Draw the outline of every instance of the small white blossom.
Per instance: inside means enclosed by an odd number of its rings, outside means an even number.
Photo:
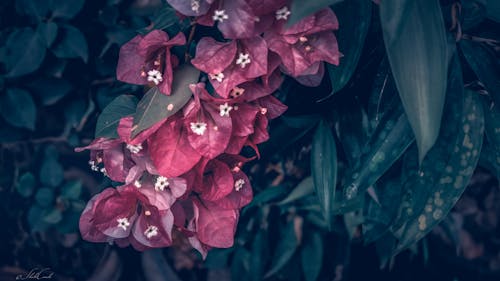
[[[108,176],[106,169],[104,167],[100,169],[100,171],[104,176]]]
[[[234,187],[236,191],[240,191],[243,187],[243,186],[245,183],[246,182],[242,179],[239,179],[235,181],[234,186]]]
[[[148,74],[147,81],[152,82],[156,85],[163,81],[162,74],[157,70],[151,70],[146,73]]]
[[[235,87],[235,88],[231,90],[230,95],[230,97],[235,98],[239,97],[240,96],[244,93],[245,89],[237,87]]]
[[[99,171],[99,168],[95,161],[91,160],[88,162],[90,166],[92,171],[97,171],[95,172]]]
[[[223,73],[219,73],[217,74],[211,74],[209,75],[212,80],[217,80],[219,83],[222,82],[225,77]]]
[[[142,183],[138,180],[135,180],[134,182],[134,186],[137,188],[141,188],[142,187]]]
[[[158,176],[155,183],[155,190],[158,191],[162,191],[167,187],[169,186],[169,183],[167,178],[162,176]]]
[[[158,235],[158,227],[157,227],[153,225],[149,226],[148,227],[144,233],[145,236],[149,239],[153,237]]]
[[[240,53],[238,59],[236,60],[236,64],[241,66],[241,68],[243,68],[248,64],[250,64],[251,60],[248,53],[246,53],[248,54]]]
[[[117,218],[118,226],[119,227],[121,227],[125,232],[127,229],[127,228],[130,224],[129,220],[127,219],[129,218],[119,218],[118,220]]]
[[[202,122],[195,122],[197,123],[191,122],[190,125],[191,130],[196,134],[199,135],[203,135],[205,131],[207,128],[207,124]]]
[[[222,23],[223,21],[228,19],[228,16],[225,12],[225,10],[215,10],[213,17],[212,17],[214,21],[218,21]]]
[[[194,13],[199,13],[200,3],[200,1],[198,0],[191,0],[191,7],[192,11],[196,12]]]
[[[287,20],[291,13],[285,5],[284,7],[276,11],[276,20],[282,20],[280,19]]]
[[[130,152],[136,154],[140,152],[143,148],[141,144],[136,145],[128,144],[127,143],[126,147]]]
[[[233,108],[232,106],[228,105],[227,101],[226,103],[219,106],[220,110],[220,116],[222,117],[226,116],[229,117],[229,113]]]

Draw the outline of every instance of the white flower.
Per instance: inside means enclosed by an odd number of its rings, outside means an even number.
[[[134,186],[137,188],[141,188],[142,187],[142,183],[138,180],[135,180],[134,182]]]
[[[225,10],[215,10],[213,17],[212,17],[214,21],[218,21],[222,23],[223,21],[228,19],[228,16],[225,12]]]
[[[136,154],[140,152],[143,148],[141,144],[136,145],[128,144],[127,143],[126,147],[130,152]]]
[[[148,226],[148,227],[144,233],[145,236],[149,239],[154,236],[158,235],[158,227],[154,226],[155,225],[152,225]]]
[[[169,186],[169,183],[167,178],[162,176],[158,176],[155,183],[155,190],[158,191],[162,191],[167,187]]]
[[[148,78],[147,76],[147,81],[152,82],[156,85],[163,81],[162,74],[157,70],[151,70],[147,72]]]
[[[232,106],[228,105],[227,101],[226,103],[219,106],[220,110],[220,116],[222,117],[226,116],[229,117],[229,113],[233,108]]]
[[[207,124],[202,122],[195,122],[197,123],[191,122],[190,125],[191,130],[196,134],[199,135],[203,135],[207,127]]]
[[[217,80],[219,83],[222,82],[225,77],[223,73],[219,73],[217,74],[211,74],[209,75],[212,80]]]
[[[106,169],[104,167],[100,169],[100,172],[103,173],[104,176],[108,176]]]
[[[276,20],[282,20],[280,19],[287,20],[288,18],[288,17],[291,13],[285,5],[284,7],[276,11]]]
[[[248,52],[247,54],[241,53],[240,52],[238,59],[236,60],[236,64],[239,65],[241,65],[241,68],[243,68],[252,61],[250,59]]]
[[[199,13],[200,3],[200,1],[198,0],[191,0],[191,7],[192,11],[196,12],[194,13]]]
[[[92,171],[97,171],[95,172],[99,171],[99,168],[95,161],[91,160],[88,162],[90,166]]]
[[[243,186],[245,183],[246,182],[242,179],[238,179],[236,182],[235,180],[234,187],[236,191],[240,191],[243,187]]]
[[[117,218],[118,226],[119,227],[121,227],[125,232],[127,229],[127,228],[130,224],[129,220],[127,219],[129,218],[119,218],[118,220]]]

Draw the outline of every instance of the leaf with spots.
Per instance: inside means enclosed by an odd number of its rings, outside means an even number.
[[[101,137],[108,138],[118,138],[117,128],[121,118],[131,115],[135,113],[138,101],[136,97],[131,95],[120,95],[108,104],[103,110],[99,116],[97,120],[95,132],[95,137],[97,138]]]
[[[461,110],[452,112],[443,120],[446,128],[442,130],[435,147],[430,152],[434,157],[430,157],[429,161],[424,161],[420,171],[414,176],[415,182],[410,183],[413,197],[420,197],[425,196],[425,204],[412,207],[414,215],[412,219],[404,224],[402,228],[397,230],[399,241],[395,252],[399,252],[419,240],[444,218],[458,200],[465,189],[471,177],[479,159],[479,154],[483,140],[484,123],[483,110],[478,97],[474,92],[466,91],[464,98],[453,99],[452,103],[462,103],[458,106]]]
[[[421,1],[405,0],[383,0],[380,4],[380,18],[386,50],[394,77],[404,108],[414,132],[419,152],[419,162],[421,162],[438,137],[446,91],[446,82],[449,57],[446,34],[440,5],[438,0]]]
[[[195,84],[198,80],[200,71],[189,65],[184,65],[174,70],[172,89],[170,97],[162,93],[161,93],[157,87],[151,88],[140,101],[137,106],[137,110],[134,116],[134,126],[132,132],[132,138],[134,138],[141,132],[157,123],[165,120],[183,108],[193,95],[189,87],[190,84]]]

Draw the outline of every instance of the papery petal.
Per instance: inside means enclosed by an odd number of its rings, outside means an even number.
[[[265,108],[266,110],[266,114],[267,118],[272,119],[274,119],[280,116],[286,111],[288,107],[279,101],[278,99],[271,95],[258,99],[257,102],[261,108]]]
[[[235,108],[230,113],[232,121],[233,126],[232,127],[232,135],[237,136],[244,137],[249,135],[254,132],[254,123],[257,115],[260,111],[258,107],[251,105],[247,103],[239,103],[234,106]]]
[[[190,61],[194,66],[200,70],[209,74],[217,74],[223,72],[233,61],[236,55],[237,47],[235,41],[223,42],[218,42],[210,37],[203,37],[198,43],[196,50],[196,56]]]
[[[241,69],[244,71],[244,76],[249,79],[258,77],[267,74],[268,68],[267,62],[268,56],[268,49],[267,45],[265,41],[262,37],[259,36],[248,39],[244,39],[240,40],[243,47],[241,51],[247,52],[250,56],[251,62],[244,68]]]
[[[198,2],[199,6],[197,10],[193,8],[193,0],[189,1],[190,0],[167,0],[168,3],[176,10],[182,14],[186,16],[200,16],[206,14],[210,7],[210,5],[207,1],[203,0],[198,0]]]
[[[172,212],[169,210],[163,211],[159,211],[154,208],[146,208],[146,210],[150,212],[150,215],[141,214],[137,219],[134,225],[132,234],[134,238],[139,243],[147,247],[155,248],[166,247],[172,245],[172,231],[174,219]],[[149,227],[156,227],[157,234],[149,237],[148,238],[146,234]]]
[[[259,114],[256,119],[255,128],[254,134],[251,135],[249,139],[253,144],[259,144],[264,142],[268,140],[269,138],[269,134],[267,129],[268,123],[268,119],[265,115]]]
[[[303,85],[310,87],[316,87],[320,85],[322,81],[325,72],[324,63],[319,63],[318,61],[319,67],[316,73],[312,74],[305,75],[301,75],[296,77],[294,79]]]
[[[224,1],[223,8],[228,16],[229,18],[218,24],[219,31],[221,31],[225,38],[231,39],[244,38],[249,38],[255,36],[254,29],[256,18],[252,11],[252,9],[245,0],[233,0],[229,1]]]
[[[234,242],[234,237],[239,214],[237,210],[226,210],[211,202],[202,202],[198,200],[194,200],[197,214],[195,222],[197,234],[199,241],[211,247],[223,248],[227,248],[232,246]]]
[[[203,178],[203,184],[194,188],[200,195],[203,200],[214,201],[218,200],[228,195],[233,190],[234,182],[232,174],[230,169],[228,165],[218,160],[211,160],[207,165],[205,170],[205,174]]]
[[[97,206],[102,200],[106,200],[110,197],[116,193],[110,188],[104,190],[100,193],[93,196],[88,202],[79,220],[79,228],[83,239],[92,242],[106,242],[110,239],[103,233],[98,229],[96,227],[94,223],[94,217],[97,216],[96,211]]]
[[[103,151],[103,160],[106,171],[107,176],[114,181],[120,182],[124,182],[128,172],[127,166],[131,166],[131,163],[125,163],[131,161],[127,159],[126,160],[123,149],[120,145],[119,147],[115,147]]]
[[[161,30],[156,29],[143,36],[141,40],[138,45],[138,50],[141,56],[146,57],[146,59],[150,59],[147,57],[150,56],[160,48],[165,46],[165,44],[169,41],[169,37],[167,33]]]
[[[140,84],[138,85],[146,84],[147,81],[145,77],[141,75],[145,61],[145,56],[139,53],[139,43],[143,38],[139,35],[138,35],[125,44],[120,48],[119,57],[117,65],[116,75],[118,80],[128,83],[133,84]]]
[[[122,140],[116,139],[98,138],[93,141],[87,146],[83,147],[79,147],[75,148],[76,153],[77,152],[81,152],[85,150],[104,150],[113,148],[120,145]]]
[[[177,177],[187,172],[200,160],[201,156],[197,151],[192,148],[187,137],[186,129],[183,128],[182,121],[177,118],[173,118],[172,120],[168,121],[159,128],[159,130],[148,139],[148,145],[151,158],[160,175],[167,177]]]
[[[250,203],[253,197],[253,193],[252,188],[250,184],[250,180],[248,178],[245,173],[240,171],[233,174],[235,184],[236,186],[237,181],[241,180],[244,182],[238,191],[235,186],[230,194],[225,197],[215,201],[216,204],[225,209],[240,209]]]

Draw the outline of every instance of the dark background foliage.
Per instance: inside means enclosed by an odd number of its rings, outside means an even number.
[[[400,174],[405,174],[408,158],[416,158],[416,150],[409,125],[378,132],[377,124],[391,128],[403,113],[386,54],[377,6],[368,1],[346,1],[333,7],[340,21],[340,30],[336,33],[344,59],[340,67],[328,67],[329,75],[318,88],[306,88],[288,77],[276,95],[290,107],[287,114],[270,125],[271,140],[260,147],[262,158],[246,166],[256,193],[255,201],[243,210],[234,248],[211,251],[205,263],[184,241],[178,240],[172,248],[141,253],[132,250],[82,241],[78,232],[79,215],[90,196],[113,183],[89,169],[87,153],[75,153],[73,148],[88,144],[93,138],[98,115],[115,97],[124,94],[142,95],[143,89],[115,81],[115,70],[119,46],[137,34],[154,28],[185,29],[184,23],[178,23],[173,11],[160,0],[4,0],[0,4],[0,203],[2,229],[0,236],[0,280],[13,280],[17,275],[35,268],[50,267],[58,280],[228,280],[232,274],[234,280],[388,280],[500,280],[500,201],[498,151],[494,136],[484,142],[479,163],[468,187],[450,214],[423,239],[392,259],[392,240],[384,238],[385,217],[397,208],[384,203],[401,201]],[[448,37],[459,39],[454,64],[448,76],[457,78],[485,104],[487,124],[498,127],[499,70],[498,65],[499,35],[498,14],[486,7],[488,1],[441,1]],[[336,180],[347,186],[345,176],[364,167],[359,158],[371,153],[363,147],[367,141],[374,150],[388,134],[393,134],[391,150],[408,151],[406,156],[376,170],[377,190],[383,209],[361,207],[373,205],[373,197],[364,194],[331,217],[330,231],[314,192],[324,182],[310,173],[322,167],[310,159],[319,150],[335,158]],[[214,31],[200,28],[195,39]],[[342,2],[317,0],[319,4]],[[336,134],[326,134],[332,126]]]

